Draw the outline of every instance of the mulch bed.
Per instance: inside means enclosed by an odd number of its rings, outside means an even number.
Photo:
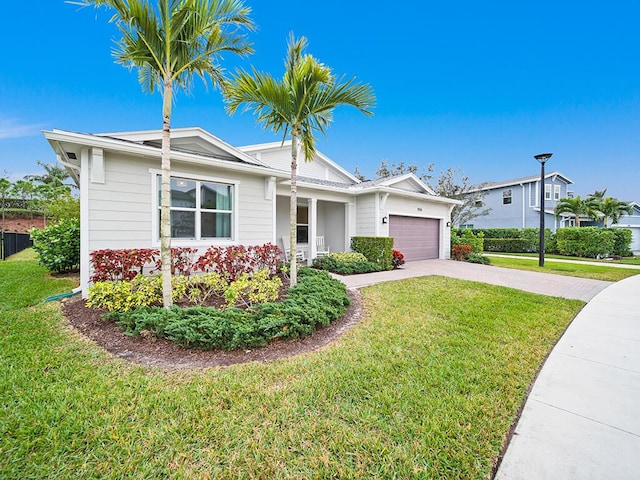
[[[265,362],[288,357],[315,350],[338,338],[356,324],[362,318],[363,312],[360,291],[350,289],[351,304],[343,317],[303,339],[277,340],[264,347],[231,351],[215,350],[203,351],[183,348],[167,340],[153,337],[133,337],[125,335],[118,325],[113,322],[102,319],[103,310],[88,308],[80,297],[70,298],[62,302],[62,309],[71,326],[109,352],[118,357],[137,364],[168,369],[187,369],[225,366],[253,361]]]

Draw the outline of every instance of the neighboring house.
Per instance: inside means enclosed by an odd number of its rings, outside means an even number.
[[[487,183],[478,188],[473,189],[469,192],[483,192],[482,207],[491,209],[487,215],[474,218],[472,224],[460,226],[471,228],[539,228],[540,222],[540,175],[499,182]],[[573,225],[574,219],[568,215],[557,218],[554,212],[555,206],[560,199],[573,196],[568,186],[573,183],[569,178],[558,172],[551,172],[545,176],[545,200],[544,204],[545,226],[555,232],[559,228]]]
[[[290,142],[233,147],[200,128],[178,128],[171,132],[172,246],[191,246],[203,250],[212,245],[255,245],[270,242],[283,247],[281,238],[289,235],[290,159]],[[319,152],[313,162],[300,162],[298,172],[298,238],[309,264],[316,255],[316,238],[322,236],[331,251],[349,251],[351,236],[394,236],[396,248],[402,251],[407,261],[430,258],[448,258],[450,254],[449,214],[458,201],[439,197],[413,174],[364,183]],[[86,134],[54,130],[43,132],[61,162],[66,167],[80,187],[81,217],[81,284],[85,295],[90,276],[89,253],[98,249],[159,248],[161,130],[100,134]]]
[[[611,227],[614,228],[629,228],[632,232],[632,236],[631,249],[636,255],[640,255],[640,203],[636,202],[629,202],[633,209],[630,215],[625,214],[621,216],[619,222]]]

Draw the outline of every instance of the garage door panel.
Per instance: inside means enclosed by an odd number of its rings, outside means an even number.
[[[439,258],[439,232],[440,220],[436,219],[411,217],[396,215],[389,215],[389,235],[394,238],[394,246],[403,253],[407,261],[437,258]]]

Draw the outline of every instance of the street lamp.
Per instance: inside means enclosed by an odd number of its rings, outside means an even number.
[[[535,159],[540,162],[541,166],[540,189],[540,225],[539,266],[544,267],[545,237],[545,212],[544,208],[545,204],[545,163],[552,155],[552,153],[544,153],[533,156]]]

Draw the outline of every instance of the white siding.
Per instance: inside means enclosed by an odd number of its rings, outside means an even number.
[[[152,225],[154,197],[156,193],[152,191],[152,173],[148,170],[161,168],[159,160],[128,156],[105,152],[105,184],[91,183],[89,187],[89,250],[108,248],[145,248],[158,247]],[[272,200],[265,200],[265,186],[264,177],[245,174],[232,173],[223,169],[189,165],[177,161],[172,163],[172,171],[180,174],[227,179],[231,182],[238,182],[238,197],[234,200],[238,215],[238,230],[234,243],[249,244],[261,244],[271,241],[273,237],[272,212]]]
[[[298,175],[306,177],[352,184],[354,181],[318,156],[313,162],[305,162],[301,154],[298,158]],[[265,152],[261,152],[260,157],[261,161],[273,168],[289,172],[291,168],[291,155],[289,147],[285,147],[280,150],[273,150]]]
[[[375,194],[370,194],[368,195],[361,195],[357,197],[356,206],[356,236],[375,236],[375,220],[381,221],[378,217],[375,205]]]

